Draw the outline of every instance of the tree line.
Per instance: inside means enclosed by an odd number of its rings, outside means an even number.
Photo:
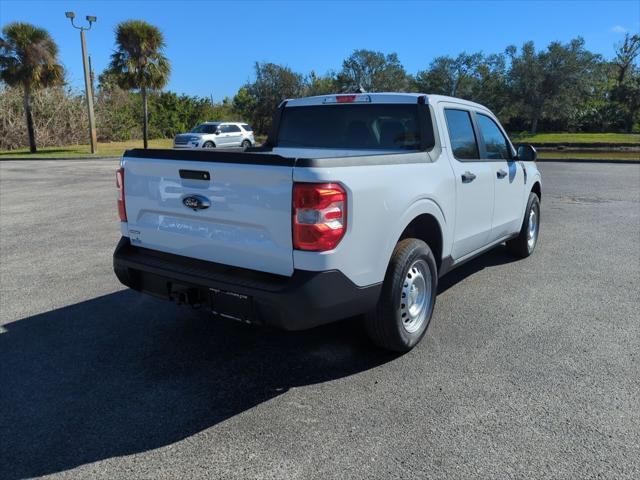
[[[285,66],[268,63],[255,63],[255,80],[241,87],[233,99],[234,109],[252,122],[262,131],[268,130],[271,112],[283,98],[341,92],[378,92],[382,91],[419,92],[459,97],[486,105],[500,117],[510,131],[581,131],[586,132],[637,131],[640,126],[640,69],[637,62],[640,51],[640,35],[627,35],[615,48],[615,57],[610,61],[586,49],[583,38],[576,38],[567,43],[552,42],[543,50],[537,50],[532,42],[526,42],[522,47],[508,46],[502,53],[486,54],[479,52],[437,57],[424,69],[414,74],[407,73],[397,55],[358,49],[344,60],[339,71],[320,76],[313,72],[305,76]]]
[[[553,42],[539,51],[531,41],[518,48],[512,45],[497,53],[463,52],[456,56],[439,56],[415,74],[407,72],[396,53],[385,53],[362,49],[356,50],[342,62],[340,68],[323,74],[294,72],[289,66],[265,62],[255,62],[253,79],[241,87],[233,97],[215,103],[209,99],[163,91],[171,71],[170,61],[164,54],[164,37],[158,28],[138,19],[119,23],[115,32],[115,49],[108,68],[99,75],[95,101],[98,136],[102,142],[142,138],[146,149],[148,138],[166,138],[187,130],[204,120],[239,120],[250,122],[259,135],[269,132],[273,111],[284,98],[337,93],[393,91],[430,93],[454,96],[484,104],[495,112],[510,131],[538,131],[631,132],[640,130],[640,35],[627,35],[615,48],[615,58],[607,59],[586,49],[584,39],[576,38],[567,43]],[[27,23],[15,22],[4,26],[0,41],[0,109],[3,113],[0,123],[0,148],[17,148],[27,144],[36,151],[36,137],[42,146],[84,142],[86,134],[86,113],[83,107],[84,95],[66,86],[64,69],[59,62],[57,45],[47,31]]]

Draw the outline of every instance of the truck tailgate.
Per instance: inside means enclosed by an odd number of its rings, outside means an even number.
[[[291,225],[292,163],[281,157],[256,153],[192,152],[164,150],[126,151],[121,163],[125,173],[125,199],[128,233],[132,244],[155,250],[218,263],[283,275],[291,275],[293,271],[292,238]],[[184,198],[195,196],[210,206],[202,209],[190,208],[191,203]]]

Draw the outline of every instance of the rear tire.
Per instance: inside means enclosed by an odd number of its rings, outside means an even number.
[[[507,248],[515,255],[521,258],[525,258],[531,255],[534,251],[538,241],[540,224],[540,201],[538,197],[535,193],[531,192],[529,197],[521,230],[517,237],[506,242]]]
[[[251,142],[248,140],[244,140],[241,145],[242,149],[245,150],[251,147]]]
[[[212,148],[216,148],[216,145],[211,141],[207,141],[203,144],[202,148],[208,149]]]
[[[374,310],[365,315],[365,328],[372,341],[380,347],[397,352],[408,352],[423,338],[431,319],[436,297],[438,275],[434,255],[426,243],[417,239],[410,238],[399,241],[395,248],[387,270],[378,304]]]

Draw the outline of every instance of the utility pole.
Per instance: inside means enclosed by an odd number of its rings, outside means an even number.
[[[92,94],[92,98],[95,98],[95,92],[94,88],[95,80],[94,72],[92,66],[91,56],[89,54],[88,59],[89,68],[90,80],[91,90]]]
[[[75,13],[73,12],[65,12],[65,16],[70,19],[73,27],[80,30],[81,45],[83,62],[84,76],[89,122],[89,128],[91,148],[91,154],[96,153],[97,149],[97,140],[93,102],[93,85],[90,72],[89,61],[86,46],[85,32],[91,29],[92,25],[98,18],[94,16],[86,16],[86,19],[89,23],[89,27],[76,26],[74,23]]]

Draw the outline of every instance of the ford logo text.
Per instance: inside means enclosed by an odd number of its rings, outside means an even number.
[[[182,202],[186,207],[191,209],[195,211],[204,209],[209,208],[211,204],[209,200],[205,197],[200,195],[190,195],[183,198]]]

